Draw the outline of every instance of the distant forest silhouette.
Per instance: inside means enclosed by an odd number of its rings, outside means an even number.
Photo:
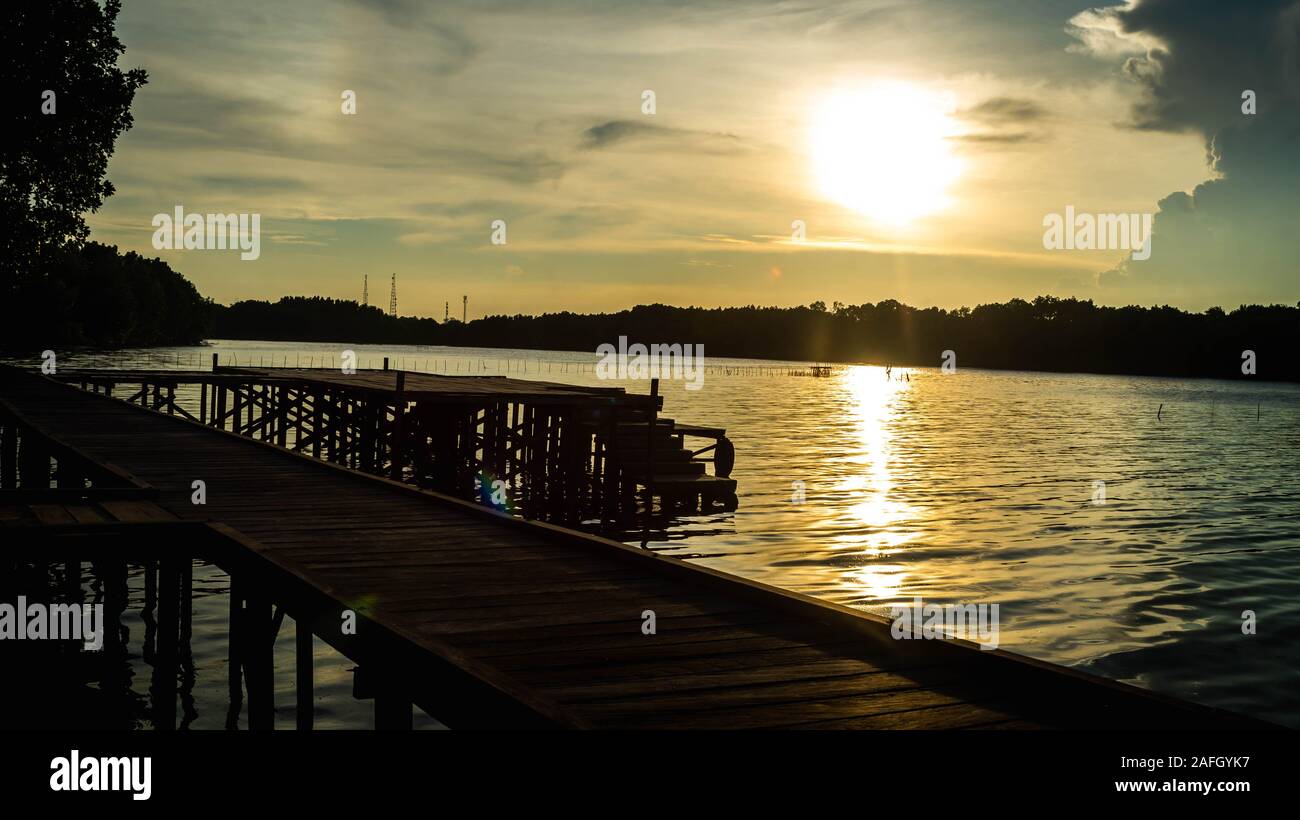
[[[1255,351],[1258,379],[1300,381],[1296,331],[1300,330],[1300,306],[1242,306],[1228,313],[1217,307],[1198,314],[1169,307],[1105,307],[1086,300],[1040,296],[1030,302],[1019,299],[953,310],[911,307],[893,300],[856,305],[814,303],[800,308],[753,307],[707,308],[643,305],[615,313],[490,316],[465,323],[413,317],[390,317],[377,307],[318,297],[286,297],[277,302],[245,301],[214,309],[213,332],[215,338],[517,348],[594,352],[599,345],[627,335],[629,343],[703,344],[707,356],[938,366],[944,350],[954,350],[958,367],[1242,379],[1243,350]]]
[[[203,297],[193,285],[163,262],[90,241],[46,252],[43,275],[21,280],[0,308],[0,346],[11,351],[65,347],[115,348],[197,344],[207,338],[589,351],[626,335],[629,343],[703,344],[706,356],[938,367],[944,350],[954,350],[958,367],[1242,379],[1242,351],[1255,351],[1258,379],[1300,382],[1300,306],[1242,306],[1228,313],[1218,307],[1196,314],[1169,307],[1106,307],[1084,300],[1046,296],[959,309],[915,308],[893,300],[857,305],[704,308],[643,305],[615,313],[490,316],[465,323],[417,317],[389,317],[378,307],[322,297],[285,297],[276,302],[244,300],[226,307]]]
[[[25,351],[72,346],[109,348],[196,344],[212,335],[212,318],[219,306],[201,296],[195,286],[160,259],[144,257],[132,251],[121,255],[116,247],[87,242],[46,249],[32,275],[9,280],[5,298],[0,301],[0,349]]]

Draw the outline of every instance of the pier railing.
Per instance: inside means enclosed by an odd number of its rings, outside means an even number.
[[[147,498],[157,494],[152,488],[115,466],[97,461],[79,450],[50,436],[44,429],[15,410],[8,402],[0,398],[0,499],[21,500],[30,503],[76,498],[92,488],[100,498]]]
[[[681,425],[657,415],[663,398],[627,393],[620,388],[593,388],[490,376],[444,376],[388,370],[358,370],[351,374],[325,369],[227,367],[214,365],[212,372],[172,370],[64,370],[56,377],[82,388],[372,474],[386,476],[539,519],[572,523],[595,520],[611,523],[655,502],[677,511],[736,505],[736,483],[729,476],[735,452],[723,429]],[[684,441],[687,436],[711,440],[704,448],[692,449]]]

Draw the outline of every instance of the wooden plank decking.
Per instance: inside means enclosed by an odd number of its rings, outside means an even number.
[[[410,399],[459,401],[469,399],[529,401],[535,403],[558,402],[570,403],[577,399],[598,402],[618,401],[631,407],[644,408],[661,405],[661,401],[648,396],[634,394],[617,387],[589,387],[494,375],[443,375],[401,370],[404,376],[404,392]],[[251,375],[266,379],[272,378],[313,382],[350,390],[369,390],[391,394],[396,388],[398,370],[359,370],[347,376],[338,371],[319,368],[223,367],[220,372]]]
[[[1259,726],[1252,721],[1022,658],[949,641],[895,641],[882,619],[571,530],[514,519],[484,508],[308,458],[270,445],[5,368],[0,373],[0,396],[54,437],[157,488],[156,507],[182,520],[222,522],[246,547],[343,603],[366,600],[370,616],[419,649],[512,697],[551,726],[630,728],[1235,728]],[[191,505],[191,482],[206,481],[207,506]],[[642,612],[655,611],[658,634],[642,634]],[[456,727],[455,702],[439,718]]]

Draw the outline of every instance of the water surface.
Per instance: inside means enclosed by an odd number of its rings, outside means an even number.
[[[647,546],[764,582],[878,612],[919,597],[934,603],[999,604],[1001,647],[1186,698],[1300,726],[1297,673],[1300,620],[1300,386],[1271,383],[984,371],[849,367],[823,379],[787,375],[802,364],[711,359],[702,390],[690,391],[680,382],[664,382],[665,415],[692,424],[725,427],[737,450],[738,510],[681,517]],[[224,364],[336,365],[344,347],[356,351],[360,367],[380,366],[384,356],[405,369],[455,373],[502,373],[517,377],[609,386],[593,373],[594,354],[531,351],[224,341],[205,347],[64,357],[63,364],[207,367],[214,351]],[[356,725],[357,709],[341,706],[330,711],[329,725]],[[1257,635],[1243,635],[1243,612],[1257,619]],[[195,617],[195,643],[203,642],[203,620]],[[647,383],[623,384],[644,393]]]

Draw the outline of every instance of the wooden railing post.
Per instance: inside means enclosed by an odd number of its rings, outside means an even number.
[[[398,371],[396,377],[396,384],[394,400],[394,423],[391,450],[391,477],[395,480],[402,480],[403,474],[403,463],[405,400],[404,390],[405,386],[405,371]]]
[[[653,491],[652,484],[654,476],[654,455],[655,433],[657,421],[657,399],[659,391],[659,378],[652,378],[651,383],[650,396],[652,400],[650,406],[648,428],[646,475],[647,488],[649,495],[649,503],[653,506]]]

